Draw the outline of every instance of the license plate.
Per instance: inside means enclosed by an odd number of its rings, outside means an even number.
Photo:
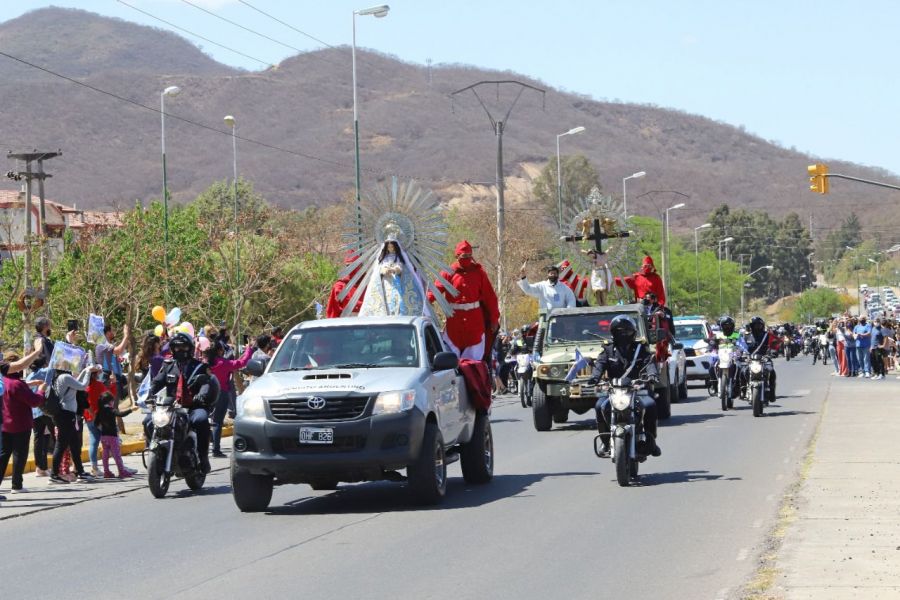
[[[577,397],[581,396],[581,386],[579,385],[572,385],[570,388],[570,396],[573,397]]]
[[[299,433],[299,443],[304,444],[333,444],[334,440],[334,435],[333,428],[321,428],[301,427]]]

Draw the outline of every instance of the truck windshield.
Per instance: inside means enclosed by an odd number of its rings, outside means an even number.
[[[284,339],[275,356],[269,372],[310,369],[343,368],[419,367],[419,354],[416,330],[412,325],[368,325],[363,326],[329,327],[308,328],[292,332]]]
[[[696,340],[708,338],[703,324],[678,324],[676,321],[675,328],[675,336],[677,339]]]
[[[596,313],[561,315],[552,317],[548,324],[547,343],[586,342],[596,342],[599,338],[606,339],[611,339],[609,331],[610,322],[619,314],[623,314],[632,318],[638,326],[638,337],[641,337],[641,324],[636,322],[641,318],[632,313],[626,313],[606,312],[602,313]]]

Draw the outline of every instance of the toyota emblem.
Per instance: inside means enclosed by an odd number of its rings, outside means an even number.
[[[326,405],[326,399],[321,397],[309,397],[306,401],[307,407],[312,410],[319,410],[323,409]]]

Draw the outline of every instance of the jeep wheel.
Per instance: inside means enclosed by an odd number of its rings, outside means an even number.
[[[549,400],[539,385],[536,385],[533,392],[532,403],[533,420],[536,431],[549,431],[552,427],[552,415],[549,403]]]
[[[658,419],[663,420],[667,419],[671,417],[671,391],[673,386],[668,385],[657,389],[657,393]]]
[[[494,450],[491,426],[488,416],[480,414],[476,417],[473,436],[469,441],[461,446],[460,458],[462,471],[465,481],[474,484],[483,484],[488,482],[493,478],[494,458]]]
[[[425,429],[419,456],[416,460],[407,467],[408,483],[416,502],[425,505],[433,505],[439,503],[446,495],[447,473],[443,437],[436,424],[428,423]]]
[[[272,476],[258,475],[253,475],[238,468],[232,457],[231,466],[231,483],[234,502],[242,512],[258,512],[266,509],[271,501],[274,482]]]

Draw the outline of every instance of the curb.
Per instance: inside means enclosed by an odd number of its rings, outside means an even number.
[[[145,446],[145,441],[137,441],[125,443],[121,445],[121,454],[124,456],[142,452]],[[35,464],[33,456],[27,462],[23,474],[31,473],[35,471]],[[222,437],[231,437],[233,433],[233,426],[223,427]],[[87,463],[89,459],[87,449],[83,447],[81,459],[83,463]],[[12,473],[12,466],[11,461],[7,467],[4,477],[9,477]],[[102,457],[102,446],[98,448],[98,462]],[[53,461],[48,457],[48,465]]]

